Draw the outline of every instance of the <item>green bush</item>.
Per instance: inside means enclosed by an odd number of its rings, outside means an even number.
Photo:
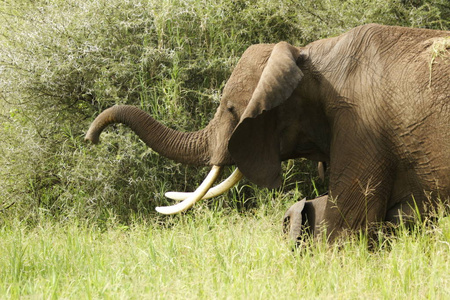
[[[450,8],[446,0],[414,1],[322,0],[318,1],[232,0],[210,1],[188,0],[105,0],[87,1],[71,0],[39,1],[1,1],[0,14],[0,131],[0,182],[2,189],[0,196],[0,215],[4,218],[16,217],[34,220],[46,216],[62,220],[66,218],[81,218],[103,220],[113,215],[124,221],[136,216],[149,215],[155,205],[166,203],[162,193],[168,189],[191,190],[205,173],[203,169],[181,166],[153,153],[128,130],[121,126],[113,126],[102,136],[103,144],[93,147],[83,143],[83,136],[93,118],[102,110],[117,103],[138,105],[165,124],[177,129],[192,130],[204,126],[213,115],[220,99],[220,92],[242,52],[251,44],[276,42],[285,40],[297,45],[303,45],[318,39],[339,34],[357,25],[372,22],[395,25],[448,29]],[[313,196],[316,191],[311,185],[311,179],[316,177],[313,164],[296,160],[295,167],[285,166],[289,170],[285,186],[274,194],[265,190],[259,191],[252,185],[241,185],[242,193],[233,192],[227,206],[244,210],[265,203],[275,203],[286,196],[281,192],[294,191],[295,196]]]

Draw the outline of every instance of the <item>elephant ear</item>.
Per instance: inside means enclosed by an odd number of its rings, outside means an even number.
[[[306,202],[306,198],[305,198],[291,206],[286,212],[283,218],[283,233],[289,236],[290,240],[297,241],[302,235],[302,227],[304,222],[303,217],[303,211],[305,207]]]
[[[263,187],[275,188],[281,184],[281,165],[279,136],[277,130],[276,113],[272,110],[289,98],[298,85],[303,75],[300,68],[295,64],[300,50],[285,42],[281,42],[275,45],[249,102],[228,143],[228,149],[234,161],[243,174],[251,181]]]

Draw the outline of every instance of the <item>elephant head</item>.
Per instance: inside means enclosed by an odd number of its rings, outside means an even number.
[[[297,242],[307,235],[313,235],[320,230],[320,226],[323,225],[324,219],[324,214],[328,198],[328,196],[326,195],[310,200],[302,199],[302,200],[292,205],[286,212],[283,218],[283,231],[293,241]]]
[[[187,208],[207,193],[216,178],[221,166],[235,164],[242,173],[236,172],[225,186],[221,185],[207,194],[208,198],[218,194],[217,189],[224,191],[236,182],[243,175],[251,181],[261,186],[272,188],[279,186],[281,182],[281,160],[296,157],[301,153],[313,155],[315,142],[299,127],[298,116],[292,116],[295,112],[299,113],[298,108],[294,107],[294,98],[298,98],[298,86],[304,74],[297,64],[301,49],[282,42],[277,44],[264,44],[251,46],[245,51],[224,88],[221,101],[214,117],[204,129],[194,132],[181,132],[170,129],[155,120],[148,114],[134,106],[114,106],[101,113],[94,121],[88,131],[85,139],[97,144],[101,132],[110,123],[123,123],[129,126],[147,145],[160,154],[181,163],[213,166],[213,170],[205,181],[193,195],[185,194],[168,194],[169,198],[190,199],[168,210],[156,208],[163,213],[174,213]],[[326,160],[327,156],[322,154],[322,160]]]

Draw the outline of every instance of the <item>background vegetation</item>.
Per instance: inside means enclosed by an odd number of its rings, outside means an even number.
[[[0,183],[2,187],[0,205],[2,216],[14,216],[32,221],[44,215],[57,219],[78,218],[104,221],[112,214],[126,222],[134,215],[151,216],[155,205],[165,204],[163,192],[169,190],[193,190],[206,170],[175,164],[153,153],[128,130],[120,126],[115,127],[102,136],[103,142],[98,148],[83,144],[83,136],[95,116],[104,109],[117,103],[138,105],[167,125],[181,130],[193,130],[203,127],[213,115],[220,99],[221,90],[240,56],[249,45],[257,43],[272,43],[284,40],[296,45],[303,45],[318,39],[336,35],[360,24],[375,22],[384,24],[445,29],[449,27],[450,9],[446,0],[409,1],[387,0],[368,1],[360,0],[281,1],[235,0],[207,1],[194,0],[128,1],[116,0],[20,1],[2,0],[0,10],[0,137]],[[312,188],[311,180],[317,179],[314,166],[306,162],[296,161],[283,188],[273,194],[278,202],[279,193],[298,188],[301,194],[310,197],[318,190]],[[245,205],[218,200],[234,208],[254,207],[258,202],[252,185],[243,185],[247,193],[234,193],[237,200]],[[272,201],[264,196],[263,203]],[[271,194],[264,189],[262,195]]]
[[[373,295],[374,291],[406,288],[416,283],[426,296],[448,295],[448,288],[437,294],[435,288],[449,285],[449,251],[449,223],[444,220],[442,227],[423,229],[418,232],[436,233],[415,248],[408,234],[396,241],[392,251],[373,255],[356,245],[349,251],[356,256],[355,266],[345,267],[348,253],[323,251],[316,255],[317,261],[307,258],[292,263],[293,258],[279,235],[280,219],[286,208],[300,197],[312,197],[327,190],[325,184],[318,184],[315,165],[300,159],[285,164],[285,184],[278,190],[259,189],[246,181],[224,196],[199,205],[185,216],[164,218],[154,213],[154,206],[168,204],[162,193],[169,190],[193,190],[208,170],[176,164],[152,152],[129,130],[122,126],[112,126],[102,136],[102,143],[97,146],[86,145],[82,140],[90,123],[100,111],[117,103],[137,105],[165,124],[176,129],[193,130],[205,126],[219,103],[221,90],[240,56],[249,45],[257,43],[273,43],[283,40],[301,46],[318,39],[338,35],[355,26],[372,22],[384,24],[439,29],[450,29],[450,7],[447,0],[318,0],[314,1],[244,0],[92,0],[0,0],[0,225],[1,253],[8,253],[0,259],[0,292],[10,296],[39,295],[49,298],[81,295],[93,298],[129,292],[147,296],[153,288],[163,292],[175,283],[181,296],[189,284],[194,284],[194,296],[214,296],[214,291],[220,289],[219,298],[227,298],[227,291],[241,288],[246,279],[256,288],[237,295],[262,298],[266,291],[265,285],[275,276],[296,278],[288,286],[290,295],[313,290],[326,282],[311,283],[312,278],[339,278],[343,272],[362,272],[358,265],[371,271],[387,259],[387,274],[380,271],[377,283],[341,294],[342,298],[358,294]],[[187,275],[200,265],[197,276],[210,274],[208,290],[203,290],[200,282],[190,282]],[[325,295],[331,291],[344,291],[347,287],[331,281],[311,295]],[[425,255],[418,260],[423,266],[396,260],[396,255]],[[237,274],[235,267],[243,263],[249,277]],[[281,284],[267,294],[275,298],[282,288]],[[333,268],[328,269],[327,254],[335,258]],[[154,282],[150,286],[138,288],[135,282]],[[75,278],[64,279],[60,274],[72,272]],[[205,261],[194,252],[204,248]],[[180,261],[172,260],[172,254],[183,255]],[[94,261],[95,268],[79,266]],[[383,281],[389,275],[393,277],[389,285]],[[107,269],[116,273],[100,276]],[[162,258],[162,265],[155,264],[157,258]],[[82,254],[80,261],[75,258],[77,252]],[[234,235],[243,228],[241,237]]]

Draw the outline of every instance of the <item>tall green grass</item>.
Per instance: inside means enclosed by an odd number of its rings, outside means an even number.
[[[0,298],[24,299],[220,299],[448,299],[450,295],[450,218],[443,218],[433,226],[418,225],[413,231],[397,228],[395,236],[385,236],[378,245],[370,251],[364,238],[348,240],[339,245],[328,246],[321,242],[301,251],[292,251],[291,246],[280,233],[279,214],[261,217],[232,213],[225,216],[222,212],[205,209],[193,215],[181,217],[177,216],[162,224],[155,221],[131,223],[123,227],[112,218],[104,229],[82,223],[65,223],[43,222],[37,227],[30,227],[19,222],[11,223],[0,228]]]

